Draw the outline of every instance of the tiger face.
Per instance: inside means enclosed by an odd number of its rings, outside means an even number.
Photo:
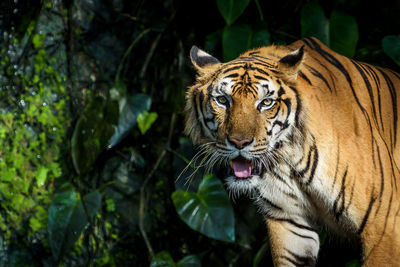
[[[301,119],[299,115],[299,97],[294,85],[296,78],[296,72],[303,58],[303,47],[287,54],[277,62],[250,52],[228,63],[220,63],[217,59],[194,46],[191,51],[191,60],[199,74],[197,81],[190,89],[187,95],[186,118],[186,133],[190,135],[195,142],[206,144],[210,165],[217,164],[224,164],[227,170],[228,181],[242,183],[248,183],[252,178],[259,177],[271,166],[270,162],[278,160],[276,154],[287,143],[293,140],[297,128],[301,126]]]

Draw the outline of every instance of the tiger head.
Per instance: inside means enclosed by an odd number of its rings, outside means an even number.
[[[229,177],[238,181],[248,180],[254,177],[260,177],[269,167],[270,163],[280,159],[276,156],[285,145],[293,141],[302,123],[300,116],[301,104],[296,88],[297,75],[304,57],[304,51],[303,47],[293,51],[277,46],[272,46],[249,51],[232,61],[223,63],[195,46],[190,51],[191,60],[198,74],[196,82],[189,89],[186,96],[186,120],[185,131],[195,143],[202,144],[205,165],[224,164],[227,168]]]

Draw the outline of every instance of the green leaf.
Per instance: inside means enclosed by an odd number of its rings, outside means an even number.
[[[235,228],[234,213],[229,198],[222,185],[219,179],[213,175],[206,175],[203,179],[199,186],[198,192],[194,193],[181,190],[175,191],[172,195],[173,202],[176,210],[182,220],[191,228],[211,238],[228,242],[235,242]]]
[[[400,65],[400,35],[388,35],[390,36],[385,36],[382,41],[382,44],[384,52],[390,57],[399,65]]]
[[[201,262],[200,258],[196,255],[188,255],[182,259],[177,263],[177,267],[201,267]]]
[[[138,115],[144,111],[149,111],[151,104],[151,98],[144,94],[137,94],[132,96],[122,97],[119,102],[119,116],[118,125],[115,126],[115,132],[111,137],[108,142],[108,148],[112,148],[122,140],[127,134],[136,124]]]
[[[158,115],[156,112],[153,112],[149,113],[149,112],[145,110],[138,115],[137,120],[138,126],[143,136],[148,130],[149,130],[151,126],[155,121],[157,119]]]
[[[175,267],[175,263],[172,257],[169,252],[165,251],[163,251],[158,253],[157,253],[155,257],[152,260],[150,264],[150,267]]]
[[[303,5],[301,9],[301,16],[300,20],[301,24],[301,37],[315,37],[324,43],[329,46],[330,43],[329,38],[329,23],[327,17],[326,17],[322,8],[318,3],[314,2],[310,2]]]
[[[354,17],[335,9],[332,12],[329,20],[327,19],[321,6],[316,2],[311,2],[304,4],[301,10],[301,37],[316,37],[335,51],[348,57],[352,57],[354,55],[358,39],[358,28],[357,23]]]
[[[88,219],[78,193],[71,189],[67,191],[55,194],[52,202],[49,208],[48,215],[48,223],[49,241],[53,256],[56,261],[59,261],[65,253],[69,251],[84,230],[88,223]],[[101,194],[97,191],[87,194],[84,199],[89,216],[93,217],[101,207]]]
[[[337,52],[350,58],[354,56],[358,39],[358,26],[356,21],[354,17],[337,10],[333,10],[330,19],[330,48]]]
[[[88,105],[81,116],[78,120],[73,133],[71,143],[71,153],[74,167],[78,174],[83,174],[90,170],[93,164],[101,153],[107,146],[107,142],[114,131],[110,123],[105,123],[104,110],[105,100],[101,97],[95,97]]]
[[[249,0],[217,0],[217,5],[218,9],[228,25],[231,25],[236,19],[240,17],[240,16],[244,11],[249,3]]]
[[[242,53],[249,49],[251,45],[252,37],[252,31],[251,27],[247,24],[237,24],[225,27],[222,38],[223,56],[225,61],[229,61],[236,58]]]
[[[269,248],[269,243],[267,240],[260,248],[256,254],[253,260],[253,267],[258,267],[262,259],[266,254]]]

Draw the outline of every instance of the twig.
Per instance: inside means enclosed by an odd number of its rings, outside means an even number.
[[[147,55],[143,65],[141,69],[139,77],[141,78],[139,79],[143,79],[147,69],[147,67],[151,59],[158,44],[162,35],[162,33],[159,33],[153,42],[149,51]]]
[[[146,177],[140,189],[140,193],[139,216],[139,228],[142,236],[146,244],[149,253],[152,259],[155,257],[155,254],[148,237],[144,227],[144,217],[146,206],[145,208],[146,203],[145,194],[145,190],[148,183],[153,176],[155,172],[158,168],[167,151],[170,146],[171,141],[173,133],[176,117],[174,112],[171,116],[170,126],[169,131],[167,143],[165,147],[157,159],[152,169]]]
[[[142,31],[133,41],[125,52],[117,69],[115,81],[118,82],[120,78],[120,74],[123,67],[123,65],[127,57],[131,52],[132,49],[140,39],[150,31],[150,29],[145,29],[147,30]]]
[[[139,75],[140,79],[143,79],[145,75],[148,65],[149,64],[151,59],[158,44],[163,33],[170,23],[174,18],[176,14],[176,12],[173,12],[170,17],[167,24],[163,30],[159,33],[153,42],[148,53],[147,54],[146,58],[142,67]]]

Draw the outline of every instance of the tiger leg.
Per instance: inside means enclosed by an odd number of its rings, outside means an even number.
[[[292,219],[277,220],[269,218],[266,218],[266,222],[269,234],[269,239],[274,266],[315,266],[319,247],[319,238],[318,233],[305,222],[302,220],[290,220]]]

